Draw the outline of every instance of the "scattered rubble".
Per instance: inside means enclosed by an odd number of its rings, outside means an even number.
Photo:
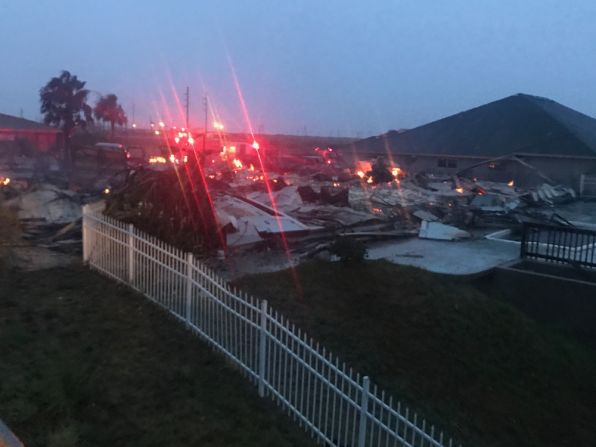
[[[30,190],[17,195],[15,198],[6,201],[5,205],[17,210],[17,214],[20,219],[26,221],[40,221],[49,224],[63,224],[71,222],[81,217],[81,201],[77,194],[71,191],[61,189],[51,184],[46,183],[42,183],[33,186]]]
[[[420,229],[418,236],[422,239],[445,240],[452,241],[469,238],[471,237],[470,233],[455,227],[437,222],[431,222],[424,220],[421,223]]]
[[[106,213],[140,228],[181,248],[211,254],[218,250],[265,250],[282,247],[297,255],[312,256],[328,249],[330,244],[339,237],[368,241],[412,237],[424,239],[454,241],[471,238],[475,228],[490,227],[514,227],[524,221],[546,221],[554,217],[545,212],[558,204],[577,199],[573,188],[555,184],[523,160],[516,160],[544,182],[529,188],[520,188],[511,181],[501,183],[466,177],[463,171],[454,176],[442,176],[423,173],[411,173],[380,158],[358,162],[354,168],[338,166],[335,161],[318,166],[306,163],[289,170],[260,169],[258,162],[238,159],[235,153],[228,150],[206,160],[203,167],[194,163],[159,165],[159,169],[137,168],[117,172],[98,170],[86,177],[84,182],[65,181],[51,156],[35,161],[13,157],[0,174],[0,189],[5,200],[3,205],[16,211],[26,238],[42,246],[62,250],[79,245],[81,236],[81,205],[102,197],[107,198]],[[572,224],[558,218],[560,224]]]

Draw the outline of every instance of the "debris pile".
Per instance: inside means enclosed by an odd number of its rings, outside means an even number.
[[[19,189],[16,182],[2,187],[2,200],[0,200],[2,207],[12,211],[19,220],[23,239],[44,247],[53,248],[68,252],[76,252],[80,251],[81,233],[81,206],[83,198],[80,194],[66,189],[61,189],[55,185],[48,183],[35,184],[25,189]]]
[[[312,255],[328,248],[340,238],[357,240],[361,242],[410,237],[454,241],[473,237],[474,229],[486,227],[513,227],[526,220],[543,221],[556,204],[576,199],[573,188],[554,184],[538,172],[541,183],[531,188],[520,188],[512,181],[499,183],[469,177],[463,172],[453,176],[440,176],[421,172],[411,173],[381,158],[359,162],[353,167],[341,167],[340,158],[330,149],[317,152],[318,165],[307,160],[288,169],[271,162],[264,164],[257,146],[249,158],[243,157],[231,146],[209,156],[189,156],[183,159],[113,172],[104,171],[80,172],[81,183],[52,178],[53,165],[48,158],[42,170],[37,164],[20,160],[19,170],[34,173],[14,179],[0,171],[0,186],[5,205],[17,212],[26,238],[57,248],[80,243],[81,205],[102,198],[106,199],[106,214],[134,225],[173,245],[198,254],[210,255],[221,249],[229,251],[282,248],[300,255]]]
[[[113,188],[106,199],[106,213],[114,218],[133,224],[138,228],[155,236],[162,240],[185,250],[201,253],[210,253],[223,246],[221,235],[216,220],[210,192],[206,188],[206,183],[202,181],[202,173],[196,164],[188,164],[183,172],[176,170],[155,171],[143,169],[131,170],[121,186]]]

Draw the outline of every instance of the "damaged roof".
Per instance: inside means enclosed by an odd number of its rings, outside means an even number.
[[[578,156],[596,156],[596,119],[574,110],[549,99],[520,93],[405,131],[390,131],[382,135],[363,139],[349,146],[359,153],[385,153],[388,147],[392,153],[480,156],[496,157],[513,153]]]
[[[41,123],[10,115],[0,113],[0,129],[18,130],[35,131],[55,132],[59,132],[61,130],[54,128],[50,127]]]

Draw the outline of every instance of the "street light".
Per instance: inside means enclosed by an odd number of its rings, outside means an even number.
[[[213,127],[217,130],[222,130],[224,129],[224,125],[220,122],[216,121],[213,123]]]

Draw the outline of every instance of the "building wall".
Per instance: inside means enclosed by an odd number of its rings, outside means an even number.
[[[31,146],[41,151],[45,152],[59,144],[59,133],[42,131],[41,132],[33,131],[5,130],[0,130],[0,140],[7,140],[11,141],[24,140],[31,144]]]
[[[584,174],[596,172],[596,158],[582,158],[535,156],[518,156],[523,160],[551,179],[554,183],[570,186],[579,192],[580,176]],[[407,173],[425,172],[440,175],[454,175],[464,169],[490,159],[451,156],[405,155],[395,154],[393,158],[396,164],[404,168]],[[530,187],[544,183],[545,179],[535,171],[513,160],[502,160],[491,163],[486,163],[471,169],[465,173],[467,177],[499,182],[508,182],[513,179],[515,184],[522,187]]]

